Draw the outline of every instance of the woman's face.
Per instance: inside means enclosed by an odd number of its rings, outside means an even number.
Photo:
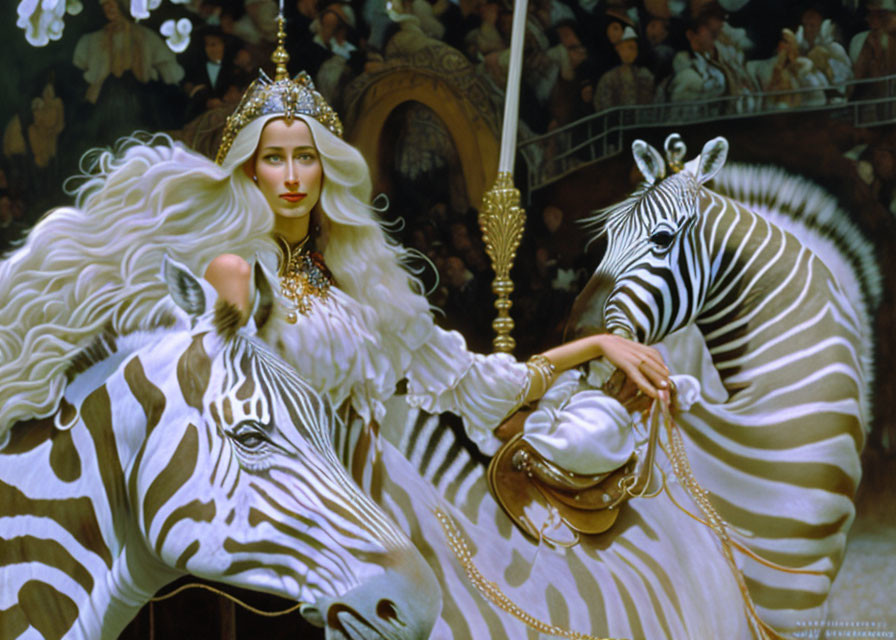
[[[322,165],[309,128],[306,123],[298,119],[288,123],[283,119],[276,119],[267,123],[262,132],[256,154],[246,171],[254,179],[275,215],[275,228],[291,241],[299,240],[306,235],[310,214],[319,201],[322,184]]]

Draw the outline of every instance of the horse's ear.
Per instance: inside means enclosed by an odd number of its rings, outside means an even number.
[[[717,137],[705,144],[701,152],[697,174],[697,179],[700,184],[704,184],[710,180],[721,170],[725,163],[729,147],[726,139],[722,137]]]
[[[661,154],[654,148],[643,140],[638,139],[633,142],[632,147],[633,155],[639,169],[648,183],[653,184],[658,180],[662,180],[665,176],[665,162]]]
[[[208,298],[206,292],[200,281],[187,267],[171,258],[166,253],[162,261],[162,278],[168,286],[170,295],[174,302],[192,317],[198,317],[207,311]]]
[[[275,277],[267,271],[261,260],[256,257],[254,269],[254,276],[256,296],[253,318],[257,329],[260,330],[266,323],[269,319],[272,313],[275,297],[274,289],[272,282],[276,281]]]

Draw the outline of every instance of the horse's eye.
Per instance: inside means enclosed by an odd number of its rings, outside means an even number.
[[[241,447],[248,450],[256,450],[268,442],[267,437],[261,432],[256,424],[251,422],[242,422],[235,427],[228,435]]]
[[[656,245],[663,248],[667,247],[672,243],[674,236],[669,230],[658,230],[651,234],[650,239],[651,242]]]

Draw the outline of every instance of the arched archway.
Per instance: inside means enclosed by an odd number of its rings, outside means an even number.
[[[470,203],[480,203],[485,191],[493,184],[496,177],[499,148],[496,121],[490,105],[485,103],[485,93],[478,92],[476,102],[451,79],[432,71],[418,68],[394,68],[371,79],[351,106],[346,139],[360,150],[370,165],[375,191],[388,189],[388,176],[379,162],[382,137],[388,117],[398,107],[409,102],[418,102],[432,110],[447,126],[458,154]]]

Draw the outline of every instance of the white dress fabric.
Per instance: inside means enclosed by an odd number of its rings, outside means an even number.
[[[347,402],[363,419],[382,421],[386,411],[384,402],[394,395],[399,380],[407,379],[407,403],[431,413],[450,411],[461,417],[468,434],[484,454],[492,455],[502,443],[492,432],[518,404],[528,386],[528,368],[508,354],[479,355],[468,351],[464,338],[457,331],[446,331],[434,325],[431,317],[425,313],[405,327],[395,326],[384,332],[377,329],[373,311],[333,285],[324,298],[316,298],[308,314],[299,314],[295,325],[285,321],[286,308],[278,308],[273,319],[265,328],[263,338],[277,349],[315,389],[327,396],[336,408]]]
[[[615,369],[603,358],[589,362],[587,373],[575,368],[560,374],[524,423],[524,438],[541,455],[566,470],[583,475],[594,475],[608,472],[625,464],[641,441],[633,427],[643,416],[631,413],[615,398],[601,389]],[[700,385],[696,378],[688,375],[671,375],[676,388],[676,401],[678,409],[686,412],[700,396]],[[699,352],[692,333],[677,338],[674,333],[672,340],[676,349],[684,349],[692,357]],[[701,353],[698,361],[703,362]]]
[[[631,456],[636,446],[630,414],[615,398],[588,384],[582,371],[572,369],[560,374],[538,404],[538,408],[525,420],[523,437],[542,456],[569,471],[576,473],[590,475],[608,472],[623,465]]]
[[[422,314],[403,326],[393,326],[384,331],[377,330],[374,311],[354,299],[333,284],[324,298],[315,298],[308,314],[297,314],[296,324],[286,322],[286,306],[278,305],[262,336],[319,392],[327,396],[336,408],[347,402],[362,419],[382,422],[386,416],[385,402],[394,395],[399,380],[407,379],[406,402],[429,413],[453,412],[463,419],[464,429],[483,454],[493,455],[503,443],[492,432],[518,406],[528,389],[529,369],[506,353],[485,355],[470,353],[461,334],[436,327],[428,314]],[[614,368],[601,358],[590,363],[587,374],[577,368],[560,374],[525,423],[524,436],[543,456],[563,468],[577,473],[594,474],[617,468],[628,460],[637,443],[631,427],[635,417],[616,400],[600,389]],[[700,384],[689,376],[673,376],[682,410],[686,410],[699,395]],[[706,358],[688,337],[679,346],[699,360]]]

